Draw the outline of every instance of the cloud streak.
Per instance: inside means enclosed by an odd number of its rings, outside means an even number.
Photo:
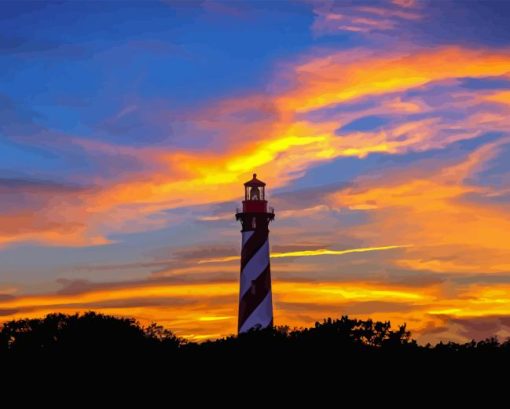
[[[411,247],[411,245],[392,245],[388,246],[384,246],[361,248],[340,250],[324,249],[305,250],[284,252],[271,252],[271,258],[301,257],[311,257],[327,255],[344,255],[348,254],[390,250]],[[239,261],[239,256],[227,256],[229,257],[217,258],[213,258],[198,260],[198,264],[211,263],[215,263],[231,261]]]

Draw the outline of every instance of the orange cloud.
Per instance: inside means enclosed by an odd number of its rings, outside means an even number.
[[[150,153],[148,158],[166,166],[172,171],[168,177],[161,173],[112,185],[91,197],[87,204],[89,211],[99,213],[115,208],[123,221],[133,214],[138,217],[156,212],[161,209],[227,200],[239,197],[239,186],[253,169],[258,169],[273,188],[285,185],[314,164],[343,156],[353,156],[362,158],[371,153],[400,153],[412,150],[424,150],[442,147],[459,139],[476,137],[478,133],[471,131],[442,140],[434,139],[434,128],[440,125],[435,118],[409,122],[393,129],[361,135],[354,133],[338,137],[335,130],[341,125],[337,120],[317,122],[295,119],[296,114],[366,97],[399,92],[434,81],[460,77],[481,77],[489,75],[500,75],[510,71],[510,55],[506,53],[470,50],[459,48],[443,48],[436,50],[420,51],[406,55],[380,56],[353,52],[337,53],[324,58],[316,58],[293,68],[297,86],[271,99],[247,98],[273,113],[272,120],[262,122],[257,139],[238,139],[221,154],[181,152],[165,153]],[[240,109],[246,109],[246,103],[242,100],[219,103],[220,114],[227,118]],[[416,111],[421,108],[417,104],[396,99],[388,103],[386,109]],[[110,216],[104,223],[117,224]],[[209,123],[214,128],[223,124]],[[230,139],[228,126],[225,138]]]
[[[58,244],[64,243],[68,246],[99,245],[111,242],[100,235],[90,235],[86,225],[77,221],[65,221],[60,217],[55,217],[51,219],[45,218],[41,213],[25,211],[16,211],[0,217],[0,246],[21,242],[51,243]]]
[[[126,316],[132,315],[145,323],[155,321],[165,324],[180,335],[195,339],[206,337],[224,335],[235,332],[238,284],[234,282],[222,283],[164,284],[117,287],[69,295],[48,294],[44,295],[23,296],[0,300],[0,311],[4,312],[3,320],[25,317],[36,317],[53,311],[72,312],[92,309],[112,314]],[[358,283],[322,283],[311,286],[307,283],[297,282],[275,281],[274,288],[277,303],[290,303],[299,302],[323,304],[378,300],[413,302],[423,302],[431,297],[422,293],[407,289],[376,287]],[[278,314],[285,314],[285,308],[277,308]],[[297,325],[296,321],[291,319],[288,324]]]
[[[308,111],[366,96],[374,96],[392,92],[397,92],[420,86],[432,81],[463,77],[478,77],[503,75],[510,72],[510,53],[481,50],[473,50],[457,47],[444,47],[439,49],[416,51],[387,56],[373,55],[362,52],[343,52],[313,59],[295,67],[297,85],[295,89],[277,99],[278,105],[295,112]]]
[[[484,100],[492,102],[496,102],[501,103],[506,105],[510,105],[510,91],[498,91],[500,92],[490,93],[482,97]]]
[[[287,72],[294,83],[293,88],[271,95],[255,95],[222,101],[203,110],[208,121],[199,120],[214,133],[219,133],[224,147],[221,151],[203,151],[139,149],[121,147],[95,142],[81,141],[80,146],[92,153],[132,155],[151,169],[145,173],[127,176],[114,181],[98,180],[94,190],[77,194],[77,199],[49,202],[37,209],[36,215],[51,220],[65,219],[69,226],[83,224],[83,228],[60,233],[57,228],[38,235],[37,239],[65,245],[84,245],[108,243],[107,236],[113,232],[129,232],[156,229],[171,222],[168,215],[159,213],[167,209],[219,202],[239,198],[241,184],[255,168],[273,188],[285,186],[312,166],[340,157],[354,157],[363,158],[372,153],[396,154],[442,148],[454,142],[479,136],[483,131],[502,128],[508,122],[502,117],[471,118],[472,128],[446,136],[437,132],[448,125],[435,118],[412,120],[374,132],[351,132],[337,136],[337,130],[346,123],[346,117],[340,120],[334,117],[316,121],[303,118],[303,113],[369,97],[375,98],[387,95],[391,97],[382,108],[386,113],[419,112],[423,104],[403,100],[394,94],[435,81],[465,77],[498,76],[510,71],[510,53],[449,47],[438,49],[396,53],[389,55],[371,54],[358,50],[331,54],[326,57],[310,57],[307,61],[288,68]],[[265,114],[262,119],[247,123],[239,118],[246,109],[255,109]],[[3,239],[4,243],[32,239],[32,235],[18,232]],[[25,221],[19,225],[30,226],[33,222]],[[239,138],[245,130],[250,137]],[[351,206],[367,205],[352,202]]]
[[[426,287],[411,287],[378,283],[354,282],[305,282],[275,280],[273,286],[275,305],[276,323],[299,327],[312,325],[314,321],[330,316],[335,317],[347,313],[361,317],[393,321],[394,325],[406,322],[423,342],[427,337],[420,338],[422,332],[432,325],[440,325],[445,313],[450,317],[475,317],[487,314],[505,316],[510,314],[509,301],[510,288],[507,284],[491,285],[466,285],[453,292],[445,289],[439,284]],[[19,318],[38,317],[51,312],[58,311],[67,313],[82,312],[92,309],[117,316],[134,316],[144,324],[156,321],[175,331],[178,335],[194,340],[213,338],[235,333],[238,283],[234,282],[217,283],[196,283],[192,284],[150,283],[93,290],[71,295],[61,294],[50,294],[18,296],[0,299],[0,309],[3,321]]]
[[[369,204],[377,208],[371,211],[371,219],[367,224],[358,226],[350,233],[359,238],[368,237],[373,238],[374,232],[386,239],[410,242],[415,245],[396,264],[406,268],[443,272],[471,271],[476,272],[504,272],[510,270],[510,223],[506,214],[506,210],[471,202],[463,199],[468,194],[490,195],[494,192],[490,187],[468,184],[464,182],[483,168],[497,153],[504,139],[477,149],[461,162],[434,170],[430,169],[426,172],[418,169],[427,167],[425,163],[413,171],[387,175],[374,181],[360,179],[357,187],[347,189],[332,196],[334,203],[352,208]]]

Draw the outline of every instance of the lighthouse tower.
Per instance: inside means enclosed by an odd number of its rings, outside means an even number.
[[[237,211],[236,218],[242,224],[242,240],[241,263],[238,326],[238,332],[242,333],[255,328],[260,329],[273,325],[272,294],[271,287],[269,242],[268,238],[269,232],[268,225],[274,218],[274,209],[268,207],[265,198],[265,183],[257,179],[257,175],[253,173],[253,178],[244,184],[245,188],[245,199],[242,203],[242,211]]]

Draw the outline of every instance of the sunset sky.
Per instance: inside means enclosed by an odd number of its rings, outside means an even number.
[[[301,328],[325,317],[353,316],[406,323],[420,342],[463,341],[497,335],[502,339],[510,335],[510,3],[502,1],[247,1],[195,1],[0,2],[0,321],[59,312],[95,311],[138,318],[144,324],[156,321],[188,339],[199,340],[236,333],[241,234],[234,213],[243,197],[243,184],[255,172],[267,185],[267,196],[277,215],[270,227],[275,324]]]

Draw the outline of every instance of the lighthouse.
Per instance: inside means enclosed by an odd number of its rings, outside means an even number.
[[[274,209],[268,207],[265,197],[265,183],[257,179],[257,175],[253,173],[253,178],[244,184],[245,190],[245,195],[242,205],[242,211],[236,211],[236,220],[240,221],[242,226],[242,241],[240,283],[238,324],[238,332],[243,333],[253,329],[262,329],[273,325],[273,316],[270,265],[269,240],[269,223],[275,218]]]

